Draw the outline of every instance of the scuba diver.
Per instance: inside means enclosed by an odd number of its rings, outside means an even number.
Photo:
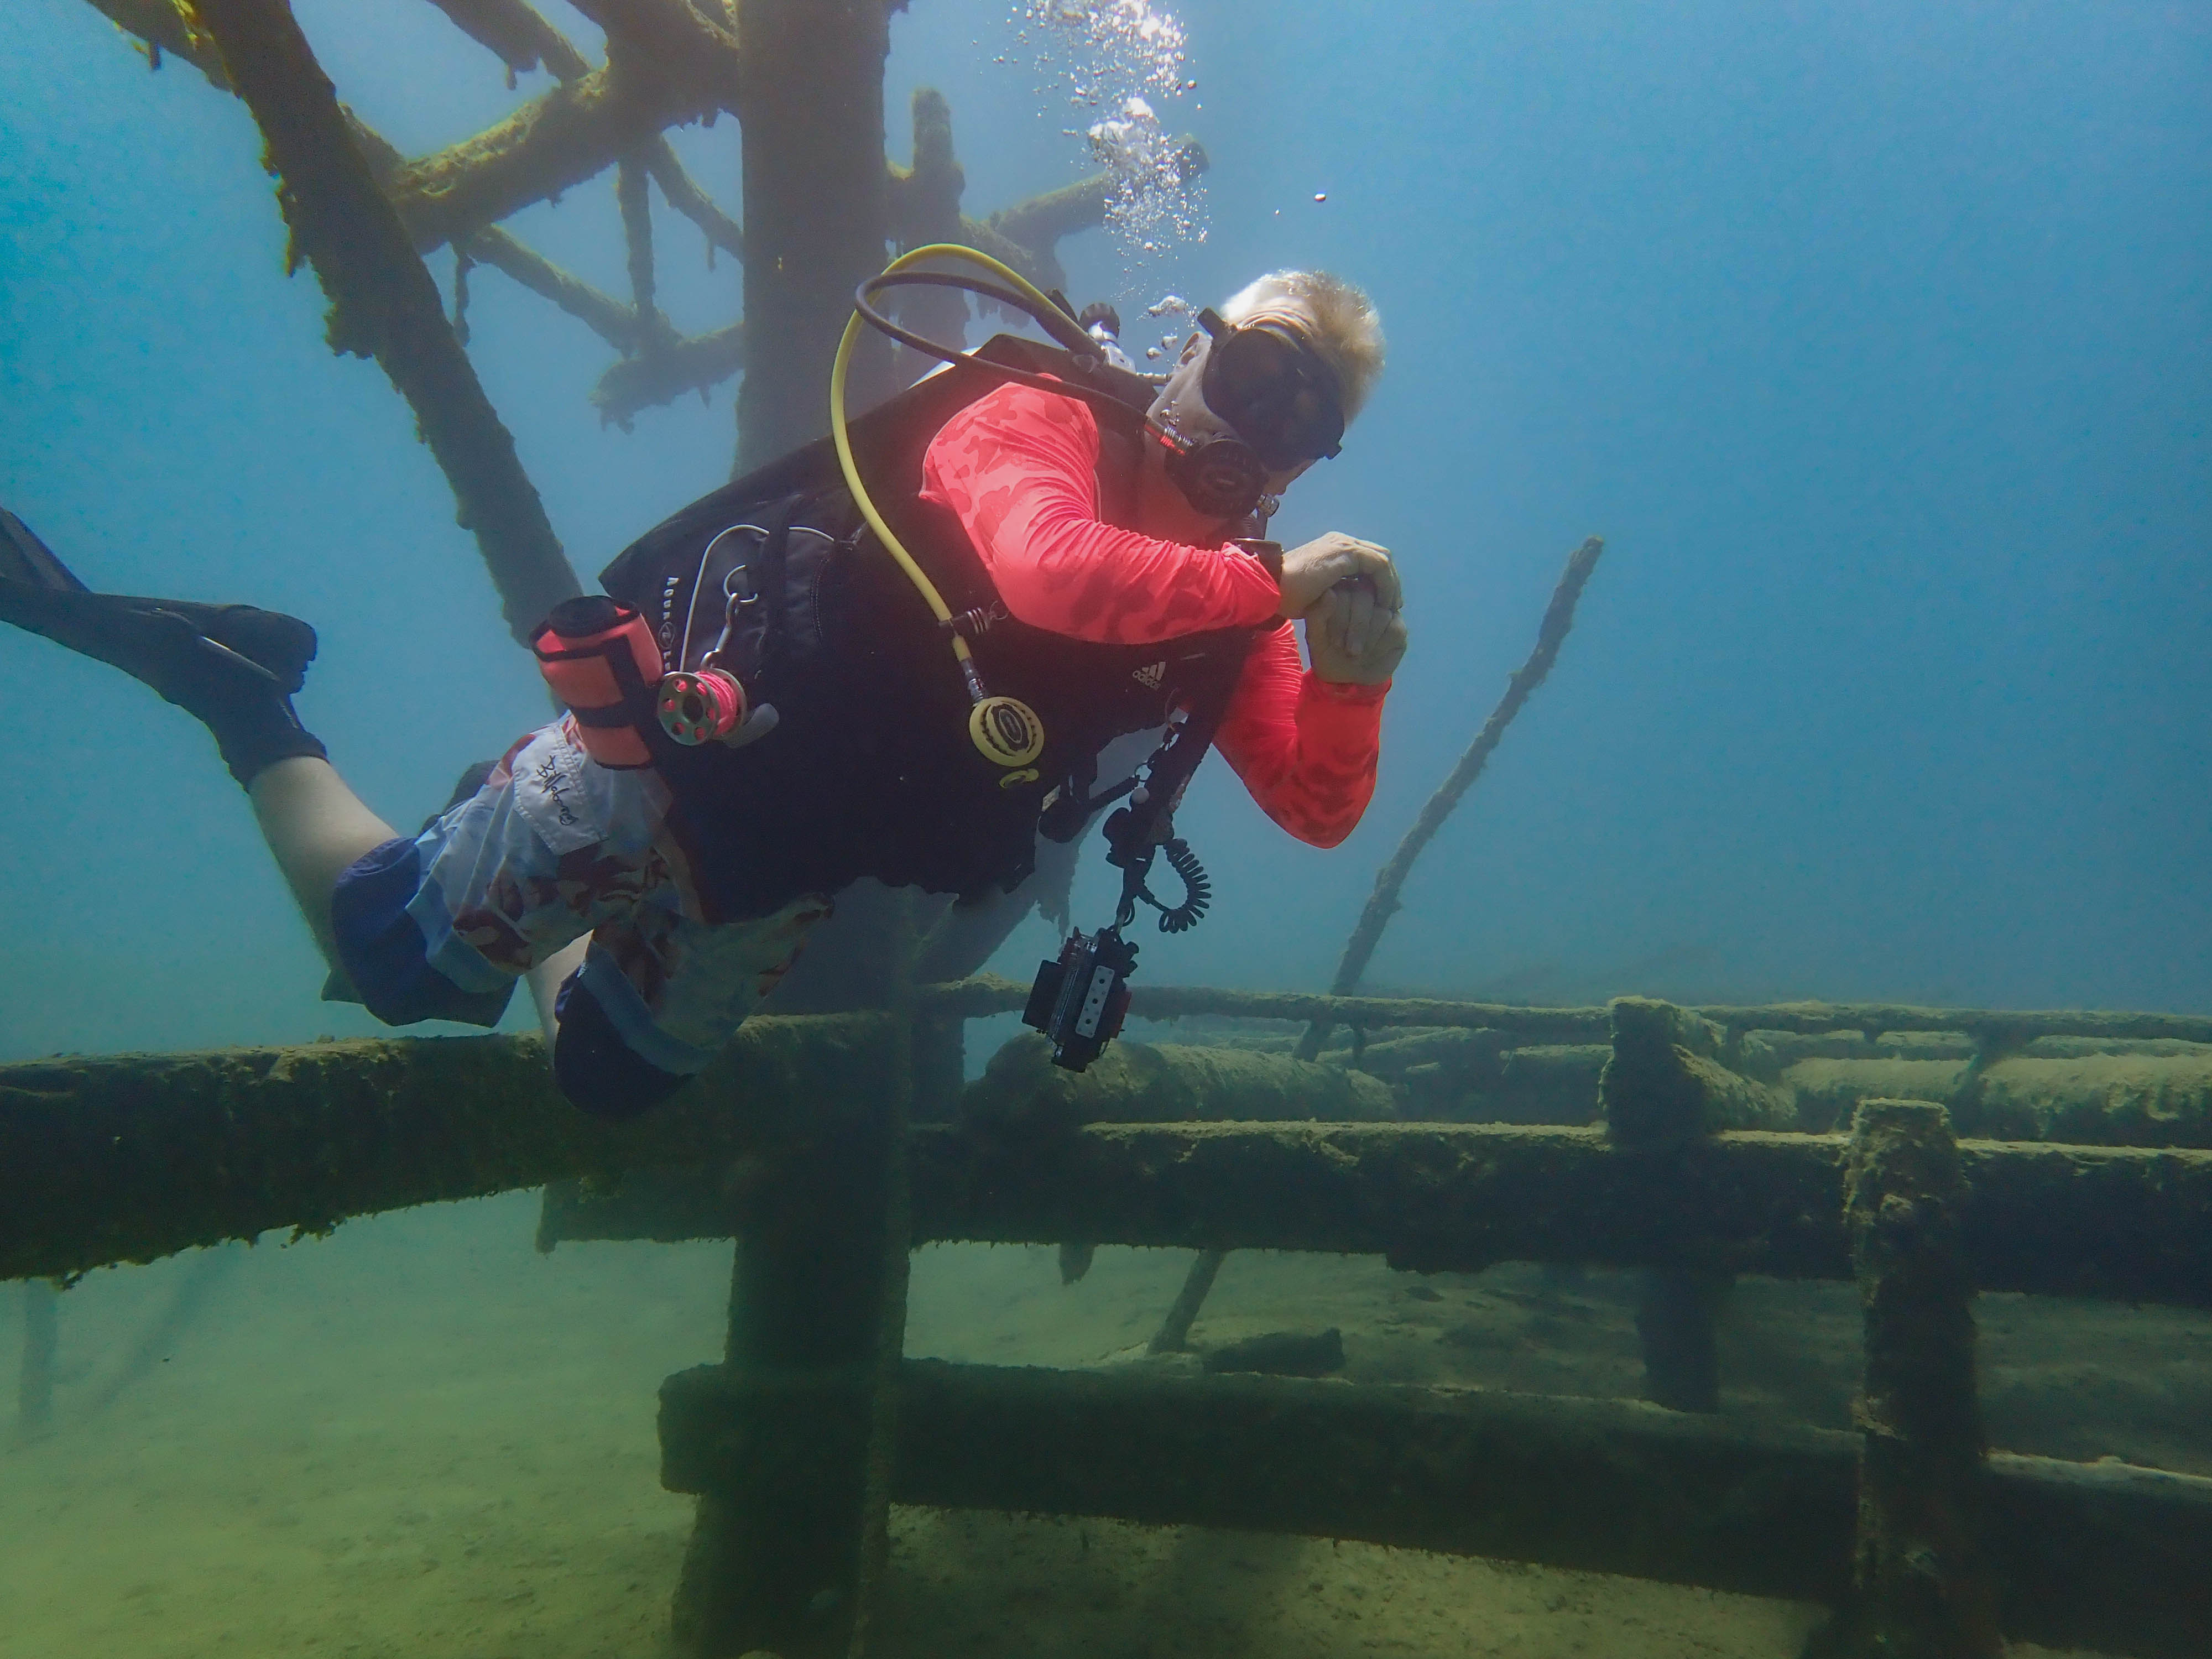
[[[208,726],[345,996],[392,1025],[434,1018],[495,1024],[520,977],[532,984],[563,1093],[595,1115],[635,1116],[698,1073],[780,979],[840,890],[865,878],[972,901],[1018,888],[1036,866],[1040,836],[1071,842],[1106,810],[1109,859],[1124,872],[1121,913],[1043,968],[1029,1015],[1076,1070],[1117,1030],[1136,948],[1120,937],[1142,902],[1175,933],[1204,912],[1208,884],[1168,817],[1199,757],[1217,747],[1270,818],[1305,842],[1334,847],[1356,825],[1374,788],[1382,701],[1407,645],[1397,574],[1386,549],[1334,532],[1285,551],[1260,538],[1279,493],[1340,444],[1380,374],[1384,346],[1374,308],[1359,289],[1321,272],[1277,271],[1206,313],[1164,380],[1117,367],[1062,302],[971,251],[938,246],[905,256],[862,289],[831,380],[831,434],[701,499],[638,539],[603,573],[604,593],[564,602],[536,635],[538,659],[566,714],[517,741],[416,836],[396,832],[356,797],[293,709],[318,643],[308,623],[262,610],[91,592],[20,520],[0,510],[0,618],[129,672]],[[1057,344],[1003,335],[969,354],[909,334],[876,308],[877,295],[903,283],[964,289],[1030,313]],[[947,365],[848,422],[843,384],[864,320]],[[1165,732],[1146,770],[1100,788],[1101,753],[1139,732]],[[1183,879],[1183,902],[1167,905],[1146,884],[1156,853]],[[916,267],[956,258],[988,267],[988,282]]]

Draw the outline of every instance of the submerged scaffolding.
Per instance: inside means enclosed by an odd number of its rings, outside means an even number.
[[[282,1227],[317,1233],[360,1213],[550,1183],[540,1237],[738,1237],[726,1361],[670,1378],[661,1398],[664,1480],[702,1499],[674,1622],[696,1653],[861,1654],[892,1500],[1182,1521],[1377,1540],[1815,1599],[1839,1608],[1823,1652],[1988,1653],[2002,1632],[2165,1658],[2212,1651],[2212,1480],[1984,1453],[1975,1407],[1969,1294],[1975,1286],[2212,1305],[2212,1113],[2202,1079],[2118,1086],[2064,1043],[2212,1043],[2212,1020],[2145,1014],[2028,1014],[1806,1004],[1687,1011],[1643,1001],[1565,1010],[1193,989],[1139,991],[1138,1016],[1272,1018],[1353,1031],[1349,1056],[1158,1048],[1075,1085],[1012,1059],[963,1091],[960,1023],[1021,1006],[1020,988],[980,978],[882,997],[878,1012],[753,1020],[704,1080],[642,1124],[595,1124],[560,1102],[533,1042],[494,1038],[343,1043],[0,1066],[0,1278],[56,1279]],[[591,395],[611,423],[737,375],[739,471],[819,430],[819,390],[851,291],[892,246],[960,240],[1055,288],[1059,240],[1103,219],[1111,182],[1087,179],[980,220],[968,217],[944,99],[916,92],[910,167],[882,154],[885,0],[577,0],[607,39],[596,66],[522,0],[435,0],[514,78],[542,67],[556,83],[483,131],[426,156],[405,157],[341,103],[283,0],[90,0],[161,63],[174,56],[246,100],[262,133],[291,241],[329,295],[332,348],[375,357],[413,409],[518,632],[578,584],[465,348],[469,274],[489,264],[583,324],[618,354]],[[1424,1272],[1521,1259],[1642,1267],[1649,1405],[1534,1398],[1291,1378],[1013,1370],[900,1360],[908,1250],[945,1238],[1100,1243],[1373,1252]],[[1711,1291],[1740,1272],[1856,1280],[1868,1322],[1862,1432],[1748,1431],[1716,1416]],[[501,222],[611,171],[623,232],[627,300],[560,270]],[[652,190],[745,273],[743,319],[685,337],[658,305]],[[728,112],[744,125],[742,216],[726,215],[678,163],[666,131]],[[20,1398],[27,1423],[47,1410],[55,1306],[34,1292]],[[1520,1123],[1386,1120],[1504,1102]],[[884,391],[906,367],[872,342],[855,386]],[[1958,1052],[1899,1056],[1882,1038],[1945,1032]],[[450,319],[422,255],[453,256]],[[950,340],[965,319],[908,317]]]
[[[678,1633],[700,1654],[855,1652],[890,1501],[1285,1530],[1498,1556],[1828,1602],[1840,1610],[1832,1652],[1886,1652],[1914,1632],[1952,1631],[1942,1652],[1995,1651],[1952,1628],[2175,1659],[2212,1644],[2212,1479],[1984,1452],[1973,1395],[1972,1292],[1977,1287],[2212,1307],[2212,1111],[2175,1123],[2193,1147],[1955,1139],[1942,1105],[1862,1100],[1848,1135],[1729,1124],[1783,1113],[1779,1091],[1727,1064],[1782,1032],[1949,1031],[2003,1053],[2051,1038],[2160,1044],[2203,1072],[2212,1020],[2161,1015],[2011,1013],[1803,1005],[1692,1011],[1634,999],[1592,1010],[1152,989],[1139,1014],[1219,1011],[1540,1038],[1607,1035],[1597,1126],[1287,1119],[1379,1107],[1379,1079],[1252,1049],[1161,1048],[1080,1081],[1006,1064],[963,1089],[946,1024],[1004,1006],[1004,982],[975,981],[918,991],[905,1011],[754,1020],[703,1084],[640,1125],[597,1125],[560,1103],[532,1041],[474,1037],[39,1062],[0,1069],[0,1277],[68,1274],[284,1226],[321,1231],[356,1213],[550,1182],[540,1247],[573,1237],[739,1238],[726,1361],[671,1377],[661,1399],[664,1481],[703,1499],[676,1614]],[[1273,1376],[1188,1376],[1139,1369],[1069,1373],[898,1360],[907,1249],[945,1239],[1372,1252],[1414,1271],[1474,1270],[1505,1260],[1600,1263],[1711,1280],[1739,1273],[1856,1280],[1869,1333],[1860,1432],[1743,1427],[1707,1411]],[[1711,1343],[1695,1297],[1644,1325],[1652,1393],[1678,1385],[1681,1353]]]

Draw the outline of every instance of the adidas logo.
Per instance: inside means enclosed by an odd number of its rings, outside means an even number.
[[[1156,690],[1162,685],[1164,678],[1166,665],[1164,661],[1159,661],[1139,668],[1133,672],[1132,678],[1147,690]]]

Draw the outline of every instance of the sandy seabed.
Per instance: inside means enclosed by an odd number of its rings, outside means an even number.
[[[338,1656],[353,1659],[659,1659],[693,1501],[659,1487],[653,1413],[661,1377],[720,1354],[729,1246],[586,1244],[534,1254],[535,1197],[520,1194],[380,1218],[289,1247],[234,1248],[92,1275],[59,1299],[59,1372],[49,1426],[0,1450],[0,1659]],[[1000,1659],[1158,1659],[1194,1655],[1308,1659],[1335,1655],[1793,1658],[1818,1613],[1808,1607],[1589,1575],[1330,1542],[1104,1522],[898,1510],[880,1654]],[[1633,1334],[1616,1279],[1519,1268],[1419,1281],[1370,1260],[1233,1256],[1195,1334],[1218,1342],[1267,1329],[1342,1328],[1353,1376],[1628,1395],[1638,1384]],[[2001,1444],[2201,1468],[2212,1399],[2212,1322],[2152,1310],[2070,1309],[2064,1329],[2022,1298],[1984,1298],[1990,1405]],[[916,1257],[908,1351],[989,1363],[1091,1364],[1143,1340],[1172,1299],[1185,1255],[1104,1249],[1081,1284],[1062,1287],[1051,1250],[945,1246]],[[1730,1409],[1832,1419],[1843,1410],[1854,1359],[1849,1287],[1748,1285],[1729,1327]],[[22,1328],[13,1289],[0,1297],[0,1379],[17,1376]]]

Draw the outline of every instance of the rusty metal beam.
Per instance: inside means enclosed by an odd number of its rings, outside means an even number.
[[[325,1227],[354,1214],[644,1166],[714,1165],[766,1135],[764,1112],[864,1097],[888,1040],[881,1015],[749,1021],[716,1073],[668,1108],[624,1128],[594,1123],[558,1099],[531,1043],[490,1038],[319,1044],[297,1048],[54,1060],[0,1067],[0,1279],[75,1271],[286,1226]],[[1103,1124],[1040,1136],[968,1135],[939,1127],[913,1131],[914,1238],[1297,1249],[1383,1255],[1407,1268],[1474,1270],[1502,1260],[1693,1263],[1717,1270],[1844,1279],[1852,1271],[1842,1222],[1844,1138],[1773,1133],[1726,1133],[1685,1152],[1645,1153],[1613,1146],[1597,1131],[1474,1124]],[[1984,1288],[2212,1304],[2212,1152],[1966,1141],[1963,1240],[1974,1283]],[[685,1224],[726,1236],[710,1212]]]
[[[1813,1034],[1833,1031],[1954,1031],[2009,1049],[2043,1036],[2059,1036],[2130,1041],[2164,1039],[2212,1044],[2212,1016],[2113,1011],[2002,1011],[1879,1003],[1830,1003],[1806,1001],[1757,1006],[1716,1006],[1686,1010],[1717,1025],[1732,1038],[1753,1030]],[[1354,1029],[1399,1026],[1492,1029],[1512,1032],[1530,1042],[1586,1042],[1608,1040],[1612,1020],[1608,1006],[1545,1007],[1413,998],[1334,997],[1316,994],[1142,985],[1133,988],[1133,1017],[1146,1020],[1200,1015],[1303,1022],[1322,1018]],[[1027,985],[992,974],[922,988],[921,1006],[933,1014],[973,1018],[1021,1010],[1028,995]]]
[[[456,144],[406,163],[391,182],[392,197],[418,252],[428,252],[589,180],[667,127],[697,118],[713,106],[713,99],[697,86],[617,64],[602,67],[532,100],[492,126]]]
[[[604,422],[628,428],[635,416],[646,408],[669,403],[690,392],[703,392],[743,369],[745,345],[742,322],[704,334],[683,337],[609,365],[590,395]]]
[[[1692,1148],[1648,1153],[1612,1146],[1597,1130],[1488,1125],[1208,1124],[1097,1125],[1037,1145],[977,1141],[943,1129],[914,1132],[915,1239],[1054,1243],[1065,1239],[1194,1249],[1271,1249],[1383,1255],[1401,1269],[1475,1271],[1505,1260],[1690,1265],[1713,1271],[1838,1279],[1853,1273],[1841,1218],[1846,1137],[1770,1133],[1723,1133]],[[1965,1249],[1978,1287],[2212,1305],[2212,1152],[1967,1141],[1960,1151],[1971,1191],[1962,1211]]]
[[[1859,1436],[1844,1431],[1747,1425],[1625,1402],[1246,1376],[1196,1377],[1156,1370],[1070,1371],[907,1360],[902,1368],[895,1500],[915,1504],[1120,1518],[1352,1539],[1834,1604],[1849,1584]],[[2162,1659],[2194,1659],[2212,1649],[2212,1599],[2203,1593],[2203,1562],[2212,1558],[2212,1479],[1996,1453],[1990,1460],[1990,1553],[2002,1580],[2005,1627],[2015,1638]],[[744,1480],[755,1455],[746,1427],[790,1409],[796,1392],[836,1389],[836,1377],[763,1377],[714,1365],[672,1376],[661,1390],[663,1483],[676,1492],[709,1492]]]
[[[183,1249],[286,1227],[321,1232],[353,1216],[651,1165],[720,1163],[775,1138],[790,1120],[868,1097],[889,1055],[888,1024],[876,1015],[751,1019],[702,1081],[647,1118],[630,1124],[592,1119],[558,1096],[536,1039],[495,1037],[362,1041],[181,1054],[65,1058],[0,1067],[0,1279],[71,1274],[108,1263],[148,1261]]]
[[[514,86],[517,75],[542,66],[561,82],[580,79],[591,67],[582,55],[526,0],[432,0],[462,31],[498,56],[507,67],[510,89]]]
[[[227,74],[262,132],[265,165],[278,178],[277,196],[290,236],[288,261],[309,263],[330,302],[327,337],[336,351],[374,356],[414,412],[418,431],[453,489],[459,522],[474,534],[511,631],[520,639],[559,601],[579,592],[577,580],[503,425],[446,318],[441,296],[380,186],[377,169],[284,0],[199,0],[193,15],[220,48]]]
[[[166,59],[173,57],[191,64],[215,88],[231,90],[229,79],[213,40],[173,0],[87,0],[121,31],[137,40],[155,70],[161,68]]]

